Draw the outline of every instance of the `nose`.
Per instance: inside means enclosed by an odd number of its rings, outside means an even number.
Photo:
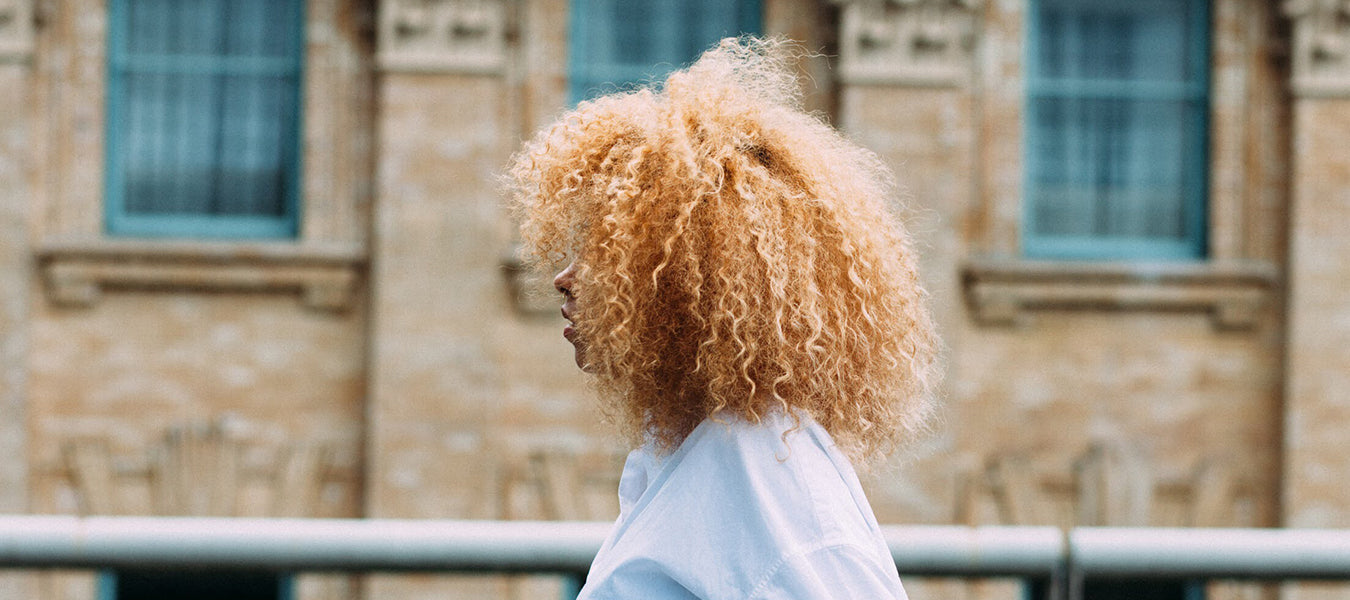
[[[554,277],[553,283],[554,287],[567,298],[572,297],[572,287],[574,283],[575,271],[575,263],[571,263]]]

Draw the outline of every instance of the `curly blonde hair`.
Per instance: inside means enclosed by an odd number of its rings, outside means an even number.
[[[649,86],[584,102],[540,133],[515,156],[509,171],[525,254],[537,265],[555,268],[571,260],[576,266],[577,332],[586,342],[585,356],[609,415],[635,442],[654,441],[661,450],[673,450],[703,419],[734,415],[755,423],[770,410],[810,414],[855,461],[866,462],[893,449],[922,425],[936,376],[937,340],[908,238],[887,205],[896,190],[892,174],[877,157],[800,108],[800,87],[791,67],[800,50],[784,40],[726,39],[658,86]]]

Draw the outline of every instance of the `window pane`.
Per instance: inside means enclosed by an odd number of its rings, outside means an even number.
[[[1116,3],[1067,0],[1046,0],[1038,14],[1039,43],[1042,49],[1036,67],[1041,76],[1053,78],[1074,78],[1182,81],[1195,77],[1192,69],[1194,58],[1189,51],[1188,36],[1198,23],[1192,23],[1190,3],[1182,1]]]
[[[749,0],[577,0],[572,3],[572,19],[570,87],[572,101],[577,101],[655,79],[696,59],[699,54],[724,37],[758,33],[759,28],[760,2]]]
[[[282,200],[285,194],[288,141],[287,129],[278,129],[273,123],[274,115],[283,113],[286,106],[294,104],[296,90],[292,82],[284,78],[229,77],[224,80],[222,118],[232,126],[225,128],[217,163],[218,169],[214,193],[219,202],[213,209],[222,214],[250,214],[282,216],[286,210]]]
[[[1176,133],[1194,129],[1202,107],[1183,101],[1163,101],[1079,98],[1044,98],[1035,100],[1028,116],[1035,146],[1029,149],[1037,155],[1031,183],[1036,195],[1032,209],[1033,229],[1040,235],[1085,234],[1137,238],[1161,237],[1182,240],[1187,236],[1187,196],[1196,183],[1188,179],[1186,163],[1200,149],[1187,147],[1185,137]]]

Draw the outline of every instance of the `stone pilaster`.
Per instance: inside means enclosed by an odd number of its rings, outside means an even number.
[[[506,121],[508,0],[387,0],[380,4],[377,58],[377,167],[372,234],[370,374],[367,415],[366,516],[386,518],[491,518],[486,425],[491,407],[501,400],[501,376],[494,367],[494,322],[511,318],[499,264],[509,242],[495,180],[516,141],[516,132]],[[367,597],[434,598],[478,597],[497,582],[481,578],[454,582],[375,577],[368,582]],[[501,319],[484,317],[501,311]]]
[[[1343,478],[1350,469],[1350,431],[1343,426],[1350,417],[1350,380],[1344,368],[1350,361],[1350,295],[1350,240],[1344,233],[1350,225],[1350,158],[1343,144],[1350,138],[1350,1],[1287,1],[1284,11],[1293,19],[1292,202],[1290,221],[1289,319],[1287,355],[1285,453],[1283,504],[1285,525],[1295,527],[1350,527],[1350,491]]]
[[[962,313],[958,264],[963,255],[963,216],[973,196],[974,163],[975,99],[972,92],[973,52],[977,43],[978,0],[853,0],[840,3],[839,113],[838,124],[851,137],[878,154],[895,171],[906,206],[901,215],[919,250],[921,276],[932,297],[931,305],[947,347],[957,348]],[[922,480],[914,489],[944,489],[944,482],[926,479],[951,470],[945,466],[916,464],[905,476]],[[883,501],[873,503],[882,522],[906,519],[902,510]],[[937,438],[923,448],[940,448],[949,442]],[[878,489],[874,497],[884,499],[888,494]],[[948,382],[960,378],[949,369]],[[932,501],[909,498],[899,503]],[[928,458],[920,448],[920,463]]]
[[[30,158],[27,152],[28,128],[26,107],[30,82],[27,60],[32,40],[30,8],[25,1],[0,1],[0,106],[10,107],[0,111],[0,454],[13,459],[0,462],[0,513],[25,511],[27,489],[25,469],[24,367],[26,362],[27,301],[31,274],[28,224],[31,201],[28,183]]]
[[[30,69],[33,39],[31,3],[26,0],[0,0],[0,106],[7,107],[0,111],[0,455],[7,458],[0,462],[0,514],[29,512],[29,467],[26,370],[28,351],[28,304],[31,281],[29,234],[31,195],[28,183],[30,171],[28,111],[22,108],[29,105]],[[0,597],[32,597],[31,578],[23,575],[0,573]]]
[[[1287,527],[1350,528],[1350,489],[1345,484],[1345,474],[1350,471],[1350,430],[1343,426],[1350,418],[1350,379],[1344,367],[1350,363],[1350,289],[1350,240],[1344,234],[1350,223],[1350,156],[1345,153],[1344,143],[1350,135],[1350,39],[1350,2],[1339,0],[1294,0],[1283,5],[1293,23],[1291,204],[1289,221],[1288,326],[1286,353],[1284,456],[1282,479],[1282,521]],[[1344,598],[1350,585],[1286,585],[1284,598],[1291,600]]]

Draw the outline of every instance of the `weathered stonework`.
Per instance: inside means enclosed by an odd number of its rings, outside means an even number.
[[[390,0],[380,3],[379,44],[379,65],[386,70],[473,73],[498,73],[506,64],[507,5],[505,0]]]
[[[0,111],[0,456],[23,456],[26,451],[27,434],[24,427],[27,411],[25,359],[29,350],[27,333],[30,328],[28,298],[31,277],[28,234],[30,214],[30,196],[26,179],[29,164],[23,152],[28,133],[20,111]],[[27,507],[26,488],[28,466],[23,460],[0,461],[0,512],[23,512]],[[16,65],[0,64],[0,104],[15,107],[24,105],[28,75],[26,68]]]
[[[151,512],[144,452],[178,423],[235,417],[268,445],[306,439],[330,444],[340,481],[323,494],[315,514],[344,517],[605,518],[612,515],[614,460],[624,450],[595,415],[584,375],[576,372],[546,281],[504,276],[515,238],[495,181],[518,140],[555,118],[567,103],[568,0],[307,0],[303,214],[299,240],[272,244],[108,240],[101,222],[107,7],[105,0],[0,0],[0,106],[25,108],[0,112],[0,444],[1,451],[27,460],[0,462],[0,511],[78,513],[87,497],[71,479],[71,443],[96,438],[132,476],[129,510]],[[765,0],[764,27],[840,57],[815,56],[802,66],[816,81],[806,102],[894,167],[946,349],[947,377],[934,433],[864,478],[876,514],[883,523],[1151,524],[1173,526],[1346,526],[1346,418],[1350,271],[1343,267],[1350,185],[1343,147],[1350,134],[1345,0],[1212,0],[1208,262],[1191,265],[1037,265],[1020,260],[1027,0]],[[366,597],[489,599],[557,596],[497,578],[379,576],[360,595],[303,583],[302,600]],[[42,575],[45,585],[0,597],[90,599],[90,578]],[[914,597],[1016,598],[1017,586],[938,590],[906,579]],[[585,479],[590,500],[560,501],[551,482]],[[257,466],[242,505],[267,514]],[[40,35],[32,35],[32,6],[42,7]]]
[[[1343,366],[1350,360],[1350,327],[1344,317],[1350,310],[1345,290],[1350,274],[1343,258],[1350,249],[1343,232],[1350,223],[1350,160],[1344,152],[1344,141],[1350,134],[1350,121],[1344,117],[1350,109],[1350,1],[1287,1],[1283,9],[1293,20],[1294,47],[1292,89],[1292,198],[1289,221],[1290,258],[1288,308],[1290,325],[1286,353],[1288,364],[1285,383],[1283,521],[1290,527],[1350,528],[1350,498],[1342,474],[1350,470],[1350,461],[1345,453],[1350,437],[1339,424],[1350,418],[1350,381]],[[1350,585],[1286,585],[1285,598],[1303,600],[1345,597]]]
[[[1301,95],[1337,96],[1343,97],[1350,96],[1350,0],[1286,0],[1283,11],[1293,22],[1293,76],[1291,84],[1295,93]]]
[[[913,85],[961,85],[968,81],[973,50],[976,41],[975,18],[982,0],[834,0],[842,5],[840,36],[840,78],[847,83],[887,83]]]
[[[0,62],[26,61],[31,55],[33,48],[33,20],[31,0],[0,0]]]
[[[1350,490],[1345,483],[1345,473],[1350,472],[1350,432],[1344,425],[1350,417],[1350,377],[1344,365],[1350,364],[1350,294],[1346,293],[1350,270],[1345,258],[1350,248],[1345,232],[1350,225],[1350,159],[1345,152],[1345,141],[1350,135],[1350,121],[1344,117],[1350,109],[1350,98],[1315,98],[1296,99],[1294,110],[1294,173],[1290,228],[1289,310],[1284,447],[1283,524],[1291,527],[1350,528]],[[1298,585],[1288,597],[1302,600],[1344,598],[1350,586],[1323,587]]]
[[[11,109],[0,111],[0,455],[7,458],[0,462],[0,514],[18,514],[30,511],[28,492],[32,468],[27,460],[30,438],[26,425],[31,411],[28,401],[26,358],[30,348],[29,290],[32,283],[28,243],[31,214],[31,192],[28,179],[32,164],[25,152],[31,134],[23,107],[28,104],[31,74],[27,63],[10,63],[0,60],[0,105]],[[32,598],[34,594],[32,577],[20,573],[0,573],[0,598]]]

